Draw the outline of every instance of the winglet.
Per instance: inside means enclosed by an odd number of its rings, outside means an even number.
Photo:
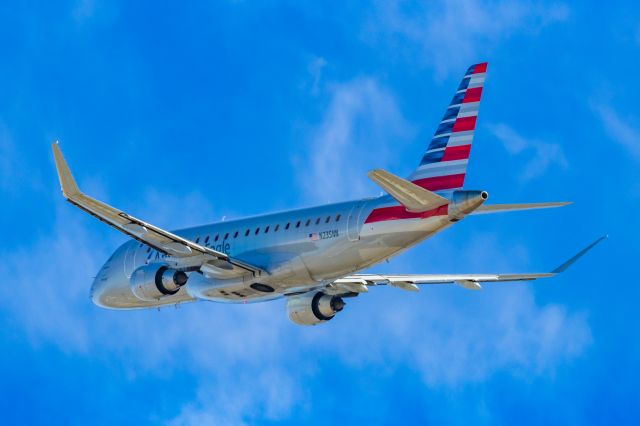
[[[81,193],[58,146],[58,141],[52,144],[52,148],[57,171],[63,195],[67,198],[70,198]]]
[[[595,246],[603,240],[608,238],[608,234],[599,238],[583,249],[571,258],[553,270],[552,273],[557,274],[563,272],[567,269],[574,263]]]

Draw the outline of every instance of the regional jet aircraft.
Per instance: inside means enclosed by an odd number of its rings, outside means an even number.
[[[388,275],[359,273],[364,269],[383,261],[449,227],[469,215],[506,211],[558,207],[569,203],[498,204],[486,205],[487,192],[463,189],[464,180],[485,78],[487,63],[479,63],[468,68],[429,145],[417,168],[406,179],[380,169],[372,171],[367,175],[387,193],[382,196],[277,213],[174,231],[167,231],[94,199],[79,190],[57,144],[53,144],[53,151],[63,195],[69,202],[133,239],[118,248],[99,271],[91,288],[92,301],[102,307],[120,309],[149,308],[191,301],[210,301],[234,303],[261,302],[284,297],[289,318],[299,325],[315,325],[332,319],[345,306],[344,299],[367,293],[371,287],[384,285],[407,291],[417,291],[422,284],[456,284],[466,289],[479,290],[484,282],[525,281],[551,277],[563,271],[602,239],[597,240],[554,270],[544,273],[500,274],[413,274]]]

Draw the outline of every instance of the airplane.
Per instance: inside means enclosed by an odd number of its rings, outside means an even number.
[[[385,285],[408,291],[418,291],[421,284],[456,284],[466,289],[479,290],[484,283],[529,281],[553,276],[564,271],[606,236],[599,238],[567,261],[549,272],[513,274],[372,274],[360,272],[397,254],[444,230],[470,215],[565,206],[566,202],[484,205],[489,195],[486,191],[464,189],[465,176],[487,69],[487,62],[469,66],[419,164],[407,180],[382,169],[370,171],[367,176],[387,193],[381,196],[263,215],[174,231],[167,231],[92,198],[80,191],[56,141],[52,147],[63,196],[72,204],[131,238],[113,253],[99,271],[91,287],[91,300],[100,307],[116,309],[158,308],[162,306],[194,301],[210,301],[230,303],[262,302],[285,297],[288,318],[298,325],[317,325],[330,320],[345,307],[344,299],[367,293],[370,287]]]

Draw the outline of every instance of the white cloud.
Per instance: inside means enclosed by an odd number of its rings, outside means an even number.
[[[318,94],[320,90],[320,85],[323,73],[327,63],[326,59],[322,57],[315,57],[309,62],[308,69],[309,74],[312,78],[311,87],[310,91],[312,95]]]
[[[296,159],[297,173],[307,199],[316,202],[326,202],[330,196],[336,201],[358,196],[372,195],[367,182],[366,174],[370,169],[387,165],[394,157],[394,148],[409,140],[412,131],[400,112],[393,96],[375,80],[371,78],[358,78],[349,82],[334,85],[330,88],[331,98],[321,123],[309,133],[309,150],[304,159]]]
[[[274,369],[267,366],[250,372],[236,371],[230,374],[225,374],[222,381],[207,383],[202,384],[198,391],[197,400],[183,406],[179,414],[168,424],[175,425],[200,425],[204,424],[227,425],[253,424],[252,419],[258,419],[275,421],[284,419],[290,412],[292,407],[299,403],[303,393],[298,378],[283,368]]]
[[[2,254],[1,275],[14,277],[13,297],[1,299],[0,309],[13,318],[15,326],[26,333],[36,349],[46,343],[99,362],[117,362],[132,380],[147,376],[161,377],[179,372],[193,377],[198,388],[194,399],[176,395],[178,413],[172,424],[249,424],[260,417],[275,421],[288,418],[294,408],[308,403],[307,386],[323,374],[322,361],[330,360],[332,365],[355,372],[367,368],[389,377],[399,371],[412,371],[428,387],[456,388],[470,382],[481,382],[497,372],[530,377],[551,374],[561,365],[578,357],[592,340],[584,312],[571,312],[558,304],[539,305],[528,284],[496,285],[478,293],[442,286],[427,288],[417,295],[386,287],[372,289],[370,294],[348,301],[348,308],[329,323],[315,328],[300,328],[288,322],[282,301],[260,304],[238,305],[202,303],[145,311],[108,311],[93,306],[87,297],[91,278],[115,244],[95,233],[72,207],[63,204],[52,232],[34,245]],[[501,253],[510,253],[510,260],[526,264],[529,258],[522,246],[507,246],[488,234],[472,234],[461,244],[443,243],[435,255],[427,258],[419,250],[391,266],[411,272],[410,266],[453,268],[452,259],[467,259],[468,268],[508,265]],[[187,213],[182,206],[187,202],[196,216],[212,207],[197,194],[188,202],[157,193],[141,201],[140,217],[152,217],[158,202],[171,198],[153,220]]]
[[[617,111],[602,101],[598,102],[593,101],[591,104],[592,110],[596,113],[609,137],[620,145],[636,159],[640,159],[640,131],[637,121],[630,117],[621,117]]]
[[[8,311],[13,319],[25,332],[31,342],[36,346],[49,342],[53,342],[66,352],[88,353],[91,343],[88,323],[78,319],[88,317],[91,307],[89,297],[89,287],[99,267],[101,258],[105,260],[108,253],[105,249],[105,244],[98,239],[93,243],[76,216],[72,217],[68,211],[56,211],[57,219],[51,234],[35,242],[33,246],[20,247],[2,255],[3,261],[0,265],[0,275],[13,277],[12,297],[4,298],[0,301],[0,309]]]
[[[558,2],[548,3],[539,1],[513,0],[490,1],[470,0],[441,0],[433,2],[424,2],[418,6],[410,5],[400,0],[377,2],[373,19],[366,27],[365,37],[395,40],[394,50],[402,51],[407,42],[418,46],[424,53],[425,59],[433,65],[438,76],[442,77],[451,71],[459,72],[465,66],[484,57],[500,42],[517,33],[526,33],[535,34],[547,25],[568,19],[570,11],[567,5]]]
[[[355,369],[372,366],[389,375],[400,368],[407,368],[420,375],[426,386],[455,389],[468,383],[482,382],[498,371],[529,377],[554,374],[557,368],[581,355],[591,343],[591,333],[585,312],[570,312],[563,306],[554,304],[540,305],[534,298],[534,283],[485,284],[483,291],[474,292],[451,286],[423,286],[419,294],[409,294],[387,287],[372,289],[369,294],[352,301],[337,321],[342,321],[339,331],[325,327],[316,333],[303,335],[305,344],[321,344],[322,339],[332,343],[343,362]],[[501,243],[493,234],[473,233],[457,244],[440,240],[436,252],[418,248],[385,267],[404,272],[506,272],[511,269],[523,270],[529,267],[529,258],[525,246]]]
[[[506,150],[512,155],[529,154],[530,159],[520,174],[519,178],[522,182],[526,182],[543,175],[548,168],[554,165],[566,169],[568,166],[568,162],[560,145],[546,142],[536,139],[528,139],[522,136],[506,124],[500,123],[487,125],[489,129],[493,134],[503,145]]]

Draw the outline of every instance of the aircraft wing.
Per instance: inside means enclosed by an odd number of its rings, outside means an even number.
[[[59,148],[57,143],[53,143],[52,148],[63,195],[69,202],[77,207],[132,238],[145,244],[164,254],[178,258],[182,258],[194,256],[204,256],[205,260],[214,260],[228,262],[232,265],[250,272],[259,273],[264,272],[259,268],[231,258],[226,254],[198,244],[136,218],[126,213],[88,196],[80,191]]]
[[[394,275],[364,274],[356,274],[344,277],[334,281],[331,285],[332,291],[341,290],[358,293],[366,292],[369,285],[389,285],[410,291],[419,291],[418,285],[425,284],[457,284],[467,289],[478,290],[482,288],[480,283],[491,282],[504,282],[527,281],[551,277],[564,271],[601,241],[608,237],[604,235],[589,245],[565,262],[551,271],[544,273],[500,274],[416,274]]]

